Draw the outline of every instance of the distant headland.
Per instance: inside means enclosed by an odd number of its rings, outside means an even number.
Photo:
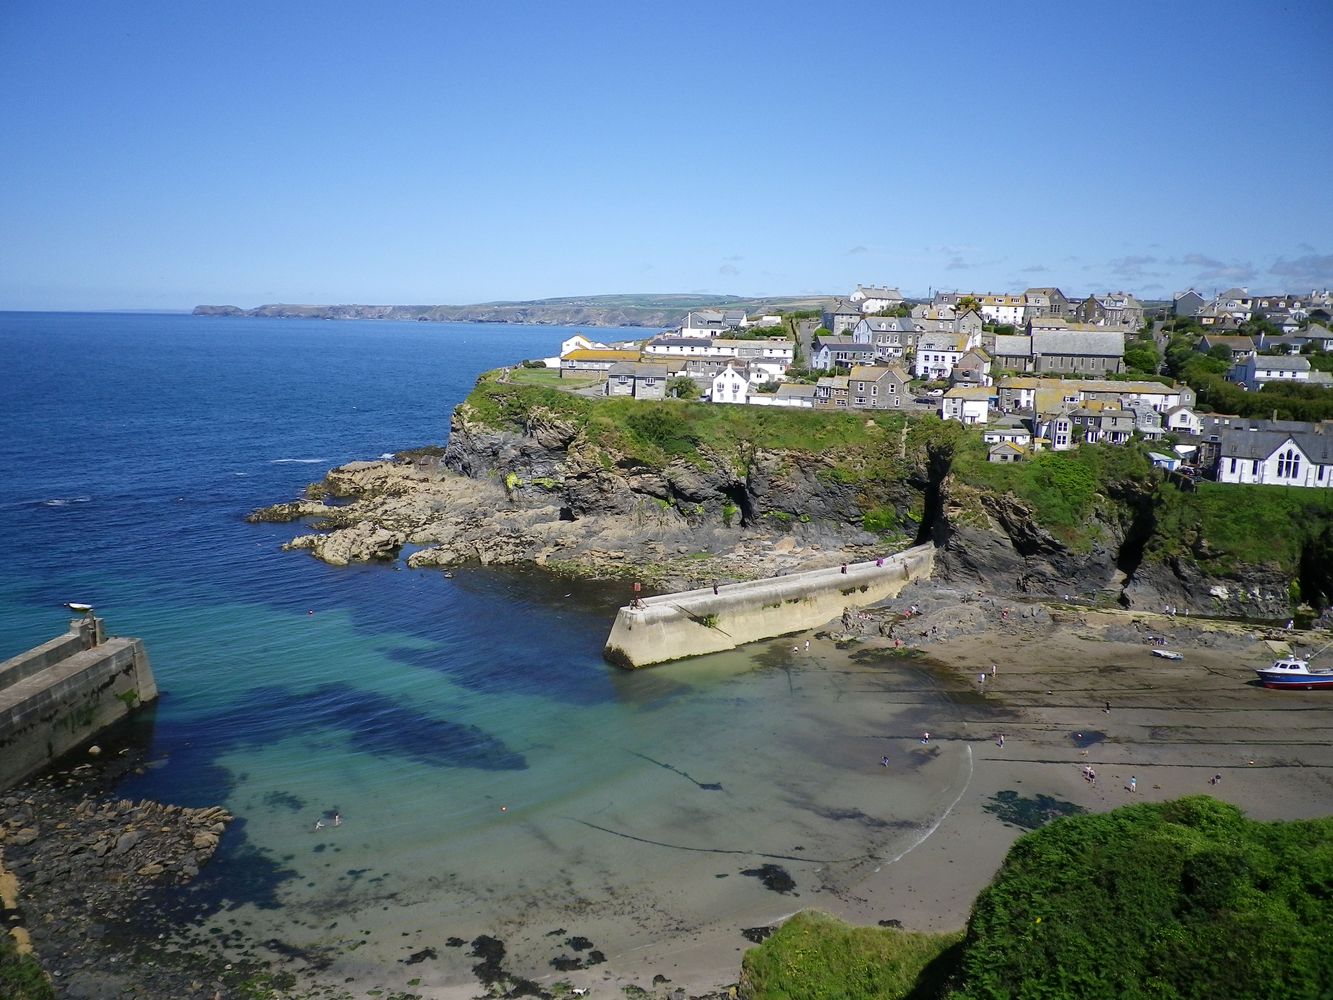
[[[577,326],[625,326],[666,327],[679,324],[690,310],[709,307],[742,310],[751,313],[767,311],[811,309],[823,306],[831,296],[748,298],[727,295],[711,296],[692,294],[614,294],[484,303],[469,305],[325,305],[269,304],[247,309],[231,305],[201,305],[194,307],[193,315],[274,318],[406,320],[429,322],[466,322]]]

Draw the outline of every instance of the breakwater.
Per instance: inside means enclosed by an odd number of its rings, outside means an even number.
[[[139,639],[106,636],[102,619],[89,616],[72,620],[68,632],[0,664],[0,791],[19,783],[143,704],[156,698],[157,689],[145,648]]]
[[[840,616],[848,607],[863,607],[896,596],[907,583],[932,575],[935,548],[925,543],[880,560],[837,566],[776,577],[645,598],[619,610],[604,649],[606,659],[617,666],[635,668],[734,648],[742,644],[815,627]]]

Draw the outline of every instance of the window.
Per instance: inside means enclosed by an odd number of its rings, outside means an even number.
[[[1285,452],[1279,455],[1278,466],[1278,478],[1295,478],[1299,475],[1300,461],[1299,453],[1290,448]]]
[[[1259,474],[1259,468],[1260,464],[1259,460],[1253,460],[1252,465],[1252,476],[1257,478]]]

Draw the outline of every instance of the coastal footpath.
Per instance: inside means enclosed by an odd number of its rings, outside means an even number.
[[[251,521],[306,521],[313,530],[288,543],[334,565],[396,558],[410,545],[410,567],[529,564],[580,577],[634,580],[659,591],[687,589],[871,559],[923,543],[935,545],[935,578],[1015,594],[1157,610],[1170,606],[1223,617],[1286,620],[1305,594],[1333,592],[1329,498],[1321,491],[1281,491],[1206,483],[1186,493],[1153,468],[1142,448],[1091,446],[1016,466],[989,465],[978,434],[956,422],[887,412],[859,414],[583,397],[545,386],[514,383],[490,372],[452,415],[448,444],[334,469],[303,498],[255,511]]]

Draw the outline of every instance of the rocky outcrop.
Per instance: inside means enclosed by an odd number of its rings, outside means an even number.
[[[1273,566],[1228,567],[1226,573],[1202,538],[1164,541],[1156,521],[1157,484],[1133,479],[1107,484],[1072,545],[1045,527],[1039,513],[1011,494],[967,484],[952,473],[948,446],[927,445],[916,461],[901,452],[890,476],[865,477],[838,456],[738,444],[724,453],[697,442],[687,456],[650,463],[595,443],[560,401],[514,391],[477,397],[509,415],[500,421],[464,402],[453,414],[447,448],[388,461],[350,464],[334,470],[306,498],[257,511],[252,520],[306,520],[316,531],[288,543],[331,563],[395,559],[406,545],[422,546],[407,559],[411,567],[530,563],[594,578],[626,576],[680,588],[721,579],[747,579],[869,556],[931,539],[938,546],[937,577],[1018,595],[1069,597],[1150,609],[1171,606],[1249,618],[1287,616],[1289,574]],[[872,508],[903,528],[888,539],[865,532],[862,521]]]

